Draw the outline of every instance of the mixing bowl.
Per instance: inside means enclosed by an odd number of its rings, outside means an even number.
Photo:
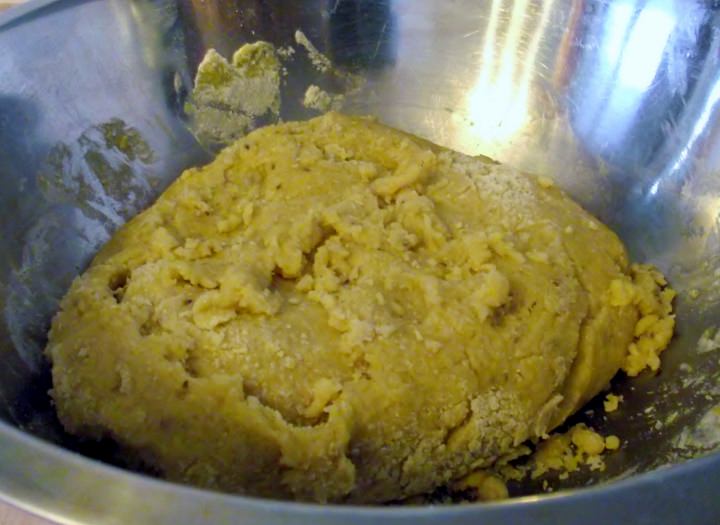
[[[714,452],[720,440],[720,353],[715,331],[720,307],[720,10],[715,3],[689,0],[443,0],[233,0],[36,0],[0,16],[0,493],[4,499],[61,522],[97,524],[304,523],[566,523],[720,523],[720,455]],[[605,472],[584,472],[554,484],[555,494],[530,495],[541,487],[525,482],[510,487],[520,497],[501,503],[402,507],[318,506],[226,495],[171,484],[118,468],[112,443],[83,444],[62,433],[49,400],[50,379],[42,351],[51,317],[69,284],[113,231],[150,202],[186,167],[207,161],[212,153],[196,141],[185,109],[197,66],[209,48],[229,56],[239,45],[264,39],[285,50],[280,119],[305,119],[317,113],[303,105],[303,95],[310,84],[339,95],[345,112],[375,115],[386,123],[469,154],[484,154],[524,170],[550,177],[621,235],[633,258],[659,265],[677,290],[677,336],[664,355],[662,372],[632,380],[618,376],[611,389],[625,398],[618,412],[604,414],[597,399],[576,417],[602,432],[622,436],[623,449],[608,456]],[[330,70],[316,67],[312,46],[332,61]]]

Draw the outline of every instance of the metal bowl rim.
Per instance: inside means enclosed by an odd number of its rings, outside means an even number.
[[[317,513],[330,514],[336,517],[361,515],[366,518],[397,517],[395,518],[428,517],[428,513],[448,518],[479,514],[486,510],[499,510],[512,507],[541,505],[556,508],[571,500],[591,500],[600,495],[608,496],[619,491],[631,491],[636,488],[654,483],[669,483],[675,478],[687,474],[698,474],[720,468],[720,451],[683,462],[618,480],[581,488],[560,491],[556,493],[526,496],[500,501],[466,505],[382,506],[371,506],[307,503],[269,499],[223,493],[157,479],[85,457],[79,454],[47,442],[0,421],[0,443],[8,441],[25,447],[38,456],[56,459],[69,467],[84,470],[91,473],[102,473],[110,477],[124,478],[140,490],[151,492],[173,492],[175,496],[208,503],[215,502],[228,507],[239,505],[245,508],[254,508],[258,511],[268,513],[283,511],[298,516],[309,516]],[[8,500],[25,509],[40,515],[46,514],[52,510],[44,508],[23,498],[0,492]]]
[[[631,491],[655,483],[668,483],[685,475],[699,475],[720,469],[720,451],[700,457],[621,479],[582,488],[563,490],[556,493],[525,496],[502,501],[465,505],[387,506],[370,506],[306,503],[268,499],[223,493],[170,482],[140,474],[89,458],[31,435],[0,420],[0,446],[11,444],[26,448],[40,458],[53,459],[71,468],[81,469],[94,475],[102,473],[110,477],[125,479],[140,490],[157,493],[170,492],[177,496],[205,503],[215,502],[227,507],[241,507],[269,514],[276,512],[290,513],[298,518],[309,517],[321,513],[339,518],[359,515],[364,518],[397,518],[430,517],[457,518],[463,516],[482,515],[485,511],[524,507],[542,506],[557,509],[571,501],[593,500],[600,496],[610,496],[621,491]],[[13,493],[12,480],[0,488],[0,498],[35,514],[49,518],[71,520],[68,514],[34,502],[28,498]],[[61,0],[28,0],[24,3],[0,14],[0,31],[37,11],[56,3]]]

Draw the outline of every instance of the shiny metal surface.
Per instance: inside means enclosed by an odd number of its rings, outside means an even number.
[[[720,400],[720,353],[697,351],[700,334],[720,320],[720,10],[714,3],[689,0],[490,0],[307,0],[303,2],[154,0],[43,0],[0,16],[0,416],[0,494],[19,504],[68,523],[198,524],[203,523],[434,523],[556,523],[560,522],[713,523],[720,521],[720,503],[713,488],[720,485],[720,431],[702,419]],[[264,501],[210,493],[156,481],[89,460],[64,448],[112,461],[112,447],[102,444],[91,449],[62,434],[46,395],[50,382],[41,353],[49,320],[67,286],[112,231],[149,202],[184,168],[210,158],[192,137],[183,108],[199,61],[210,46],[227,55],[241,44],[262,39],[279,46],[296,46],[282,89],[282,119],[307,118],[315,113],[301,105],[304,89],[313,82],[332,92],[345,88],[337,76],[317,71],[293,37],[298,28],[342,71],[364,78],[361,88],[346,94],[344,111],[376,115],[384,122],[467,153],[488,155],[527,171],[550,176],[621,235],[635,258],[660,265],[678,290],[678,335],[665,355],[662,374],[630,381],[619,377],[612,388],[626,398],[620,410],[604,417],[596,400],[580,418],[627,441],[620,452],[609,456],[607,471],[570,477],[565,488],[624,477],[629,479],[552,496],[529,497],[500,504],[420,508],[332,508]],[[525,485],[512,488],[518,495],[538,487]]]

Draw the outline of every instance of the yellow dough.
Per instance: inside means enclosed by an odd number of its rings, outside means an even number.
[[[657,369],[657,356],[673,334],[672,291],[655,269],[629,265],[620,240],[545,179],[537,179],[490,161],[449,151],[370,120],[331,113],[307,122],[290,123],[259,129],[223,151],[211,165],[186,171],[153,205],[122,228],[72,286],[54,320],[47,351],[53,365],[53,398],[67,431],[92,438],[110,436],[166,478],[239,493],[314,501],[383,502],[423,493],[489,465],[528,439],[540,439],[604,387],[622,366],[634,375],[647,365]]]

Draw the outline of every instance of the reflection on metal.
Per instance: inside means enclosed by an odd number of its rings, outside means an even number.
[[[715,356],[694,351],[701,332],[720,318],[720,36],[720,7],[702,0],[313,0],[278,2],[259,0],[40,0],[43,9],[0,15],[0,418],[48,440],[77,447],[59,430],[47,398],[48,380],[27,364],[41,365],[44,331],[60,296],[106,236],[130,211],[148,202],[184,168],[207,159],[186,128],[183,110],[198,64],[210,46],[228,56],[242,44],[264,39],[278,48],[295,45],[294,32],[300,28],[338,70],[362,77],[363,85],[345,98],[344,111],[375,115],[385,122],[465,153],[490,155],[517,168],[549,176],[619,232],[634,256],[659,264],[679,291],[677,340],[664,356],[662,376],[614,386],[627,400],[613,418],[590,417],[592,426],[627,440],[621,453],[608,457],[608,471],[568,479],[568,484],[612,479],[690,457],[692,452],[676,450],[673,439],[720,401],[720,372]],[[458,523],[510,523],[528,519],[538,523],[559,523],[583,517],[601,524],[627,521],[621,510],[633,506],[646,522],[717,522],[720,502],[712,490],[720,483],[720,457],[631,479],[622,491],[606,487],[558,499],[534,498],[521,505],[441,509],[425,514],[406,509],[385,509],[372,516],[363,510],[304,509],[300,519],[292,506],[180,491],[85,463],[54,448],[43,448],[0,422],[0,492],[77,521],[155,524],[262,522],[371,523],[392,513],[400,521],[410,523],[446,518]],[[318,72],[304,52],[283,63],[288,70],[281,91],[281,119],[308,118],[316,113],[302,105],[309,84],[334,93],[344,90],[342,80]],[[100,140],[99,124],[119,121],[152,156],[126,160],[123,151]],[[62,159],[61,178],[49,185],[48,166]],[[144,507],[113,504],[130,498],[144,501]],[[708,481],[700,487],[692,481],[699,476]],[[77,494],[90,495],[77,507]],[[657,501],[669,502],[659,515]]]
[[[686,144],[680,152],[676,161],[674,162],[669,171],[671,173],[681,168],[687,161],[691,151],[697,140],[701,138],[707,127],[711,116],[716,113],[720,100],[720,79],[718,79],[712,88],[706,99],[705,103],[700,114],[692,128],[692,130]],[[656,193],[660,182],[660,179],[651,186],[651,194]]]
[[[667,1],[662,1],[647,5],[640,13],[632,27],[621,57],[617,80],[619,87],[643,91],[651,84],[661,63],[669,36],[675,25],[675,14],[673,10],[673,4]],[[623,13],[618,18],[631,21],[634,13],[631,5],[618,3],[611,6],[611,13]]]
[[[597,111],[585,114],[581,126],[591,129],[590,133],[600,139],[617,147],[630,126],[637,120],[637,115],[663,61],[669,37],[676,24],[674,3],[667,0],[650,1],[639,12],[637,0],[621,0],[609,4],[607,18],[601,36],[601,47],[604,51],[599,72],[610,75],[607,80],[613,84],[598,82],[590,91],[602,105]],[[607,97],[603,102],[601,90],[609,90]]]
[[[527,16],[528,1],[508,2],[502,0],[493,0],[481,52],[482,60],[477,82],[469,91],[465,110],[472,125],[461,130],[466,136],[458,140],[468,142],[469,136],[483,143],[511,144],[510,139],[520,131],[527,122],[528,118],[530,92],[540,45],[555,0],[543,2],[535,19]],[[507,9],[509,3],[511,11],[509,24],[502,39],[497,36],[501,17]],[[534,25],[529,31],[525,26],[529,24]],[[526,46],[528,50],[522,54],[521,49]]]
[[[502,12],[501,5],[503,0],[493,0],[491,13],[483,49],[483,58],[477,84],[472,88],[468,96],[468,113],[475,125],[473,129],[484,141],[505,140],[521,128],[527,116],[527,91],[529,87],[521,82],[516,83],[516,49],[520,41],[527,2],[517,2],[513,8],[510,22],[504,41],[496,48],[498,18]],[[526,61],[524,65],[525,70],[532,66],[532,62]],[[530,76],[525,73],[519,77],[526,79]]]

